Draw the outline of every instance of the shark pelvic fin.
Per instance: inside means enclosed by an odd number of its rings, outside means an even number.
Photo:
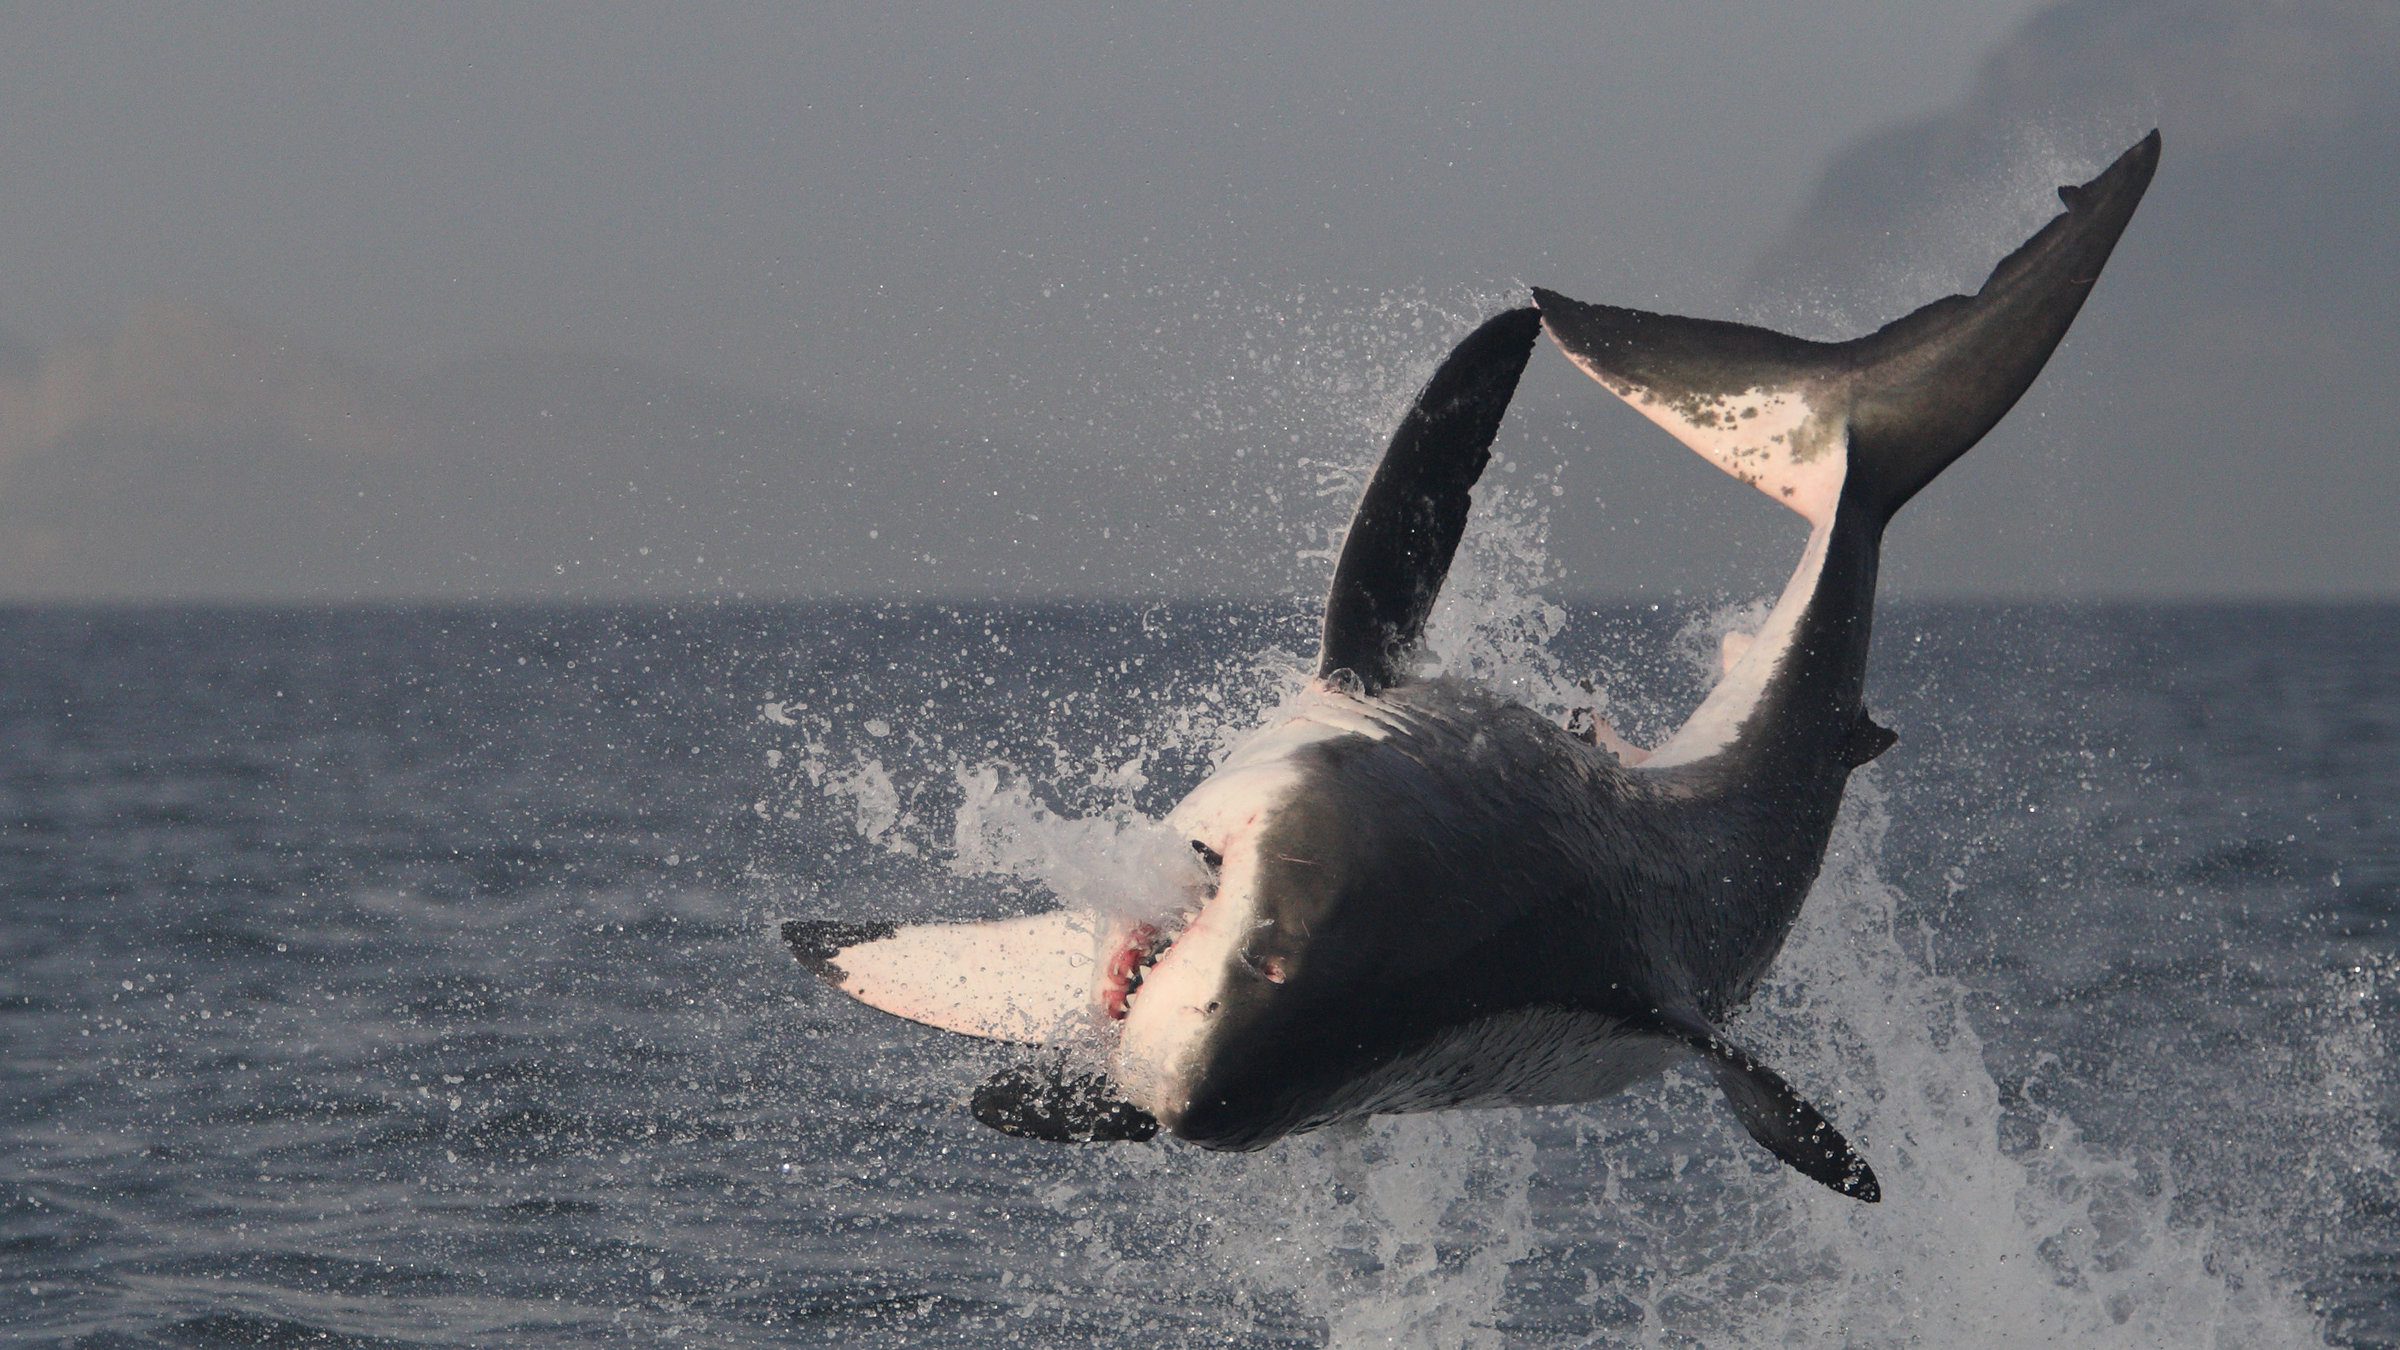
[[[1696,1013],[1669,1011],[1658,1014],[1659,1027],[1710,1063],[1725,1100],[1748,1134],[1787,1165],[1837,1192],[1866,1203],[1880,1202],[1880,1186],[1872,1170],[1822,1113],[1749,1052],[1723,1036]]]

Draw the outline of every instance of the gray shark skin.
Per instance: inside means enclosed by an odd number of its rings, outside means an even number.
[[[1862,705],[1880,541],[1894,512],[1989,430],[2030,385],[2080,308],[2151,179],[2160,149],[2155,131],[2087,185],[2060,190],[2067,209],[2000,264],[1976,297],[1948,297],[1850,343],[1813,343],[1755,328],[1582,303],[1538,288],[1535,307],[1496,315],[1456,347],[1406,416],[1360,505],[1335,573],[1317,679],[1168,816],[1199,860],[1194,911],[1174,934],[1085,929],[1096,983],[1042,1005],[1120,1024],[1108,1074],[1012,1069],[977,1093],[976,1115],[1009,1132],[1056,1140],[1145,1138],[1154,1125],[1205,1148],[1256,1149],[1292,1133],[1379,1113],[1589,1101],[1688,1058],[1706,1063],[1747,1133],[1798,1171],[1864,1202],[1881,1198],[1874,1172],[1824,1116],[1717,1027],[1743,1005],[1780,950],[1818,873],[1849,774],[1894,743]],[[1791,583],[1747,647],[1729,643],[1724,680],[1668,743],[1643,753],[1596,726],[1582,735],[1458,680],[1416,677],[1424,626],[1463,530],[1475,481],[1539,330],[1601,383],[1702,453],[1812,521],[1811,540]],[[954,1013],[894,970],[952,963],[975,990],[1007,977],[970,926],[892,933],[800,921],[784,933],[810,967],[863,1000],[939,1025],[1018,1040],[989,1013]]]

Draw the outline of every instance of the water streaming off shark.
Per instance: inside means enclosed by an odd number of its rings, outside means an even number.
[[[1033,1044],[1099,1039],[1099,1065],[1053,1055],[998,1073],[975,1094],[977,1118],[1009,1133],[1063,1141],[1149,1138],[1161,1129],[1212,1149],[1256,1150],[1290,1134],[1383,1114],[1592,1100],[1683,1061],[1703,1065],[1747,1134],[1800,1173],[1863,1201],[1882,1193],[1870,1163],[1806,1097],[1721,1028],[1769,971],[1817,877],[1850,774],[1895,743],[1862,703],[1881,538],[1894,513],[1986,434],[2030,386],[2076,316],[2150,182],[2160,151],[2155,131],[2087,184],[2059,189],[2066,210],[1999,263],[1977,295],[1946,297],[1857,340],[1819,344],[1752,327],[1579,302],[1548,290],[1485,321],[1452,350],[1403,416],[1351,522],[1326,603],[1315,677],[1168,814],[1166,825],[1187,847],[1157,862],[1160,894],[981,924],[787,922],[783,935],[804,963],[847,994],[894,1014],[971,1036]],[[1591,711],[1563,726],[1463,680],[1425,671],[1424,636],[1518,379],[1544,332],[1568,359],[1690,447],[1809,521],[1811,533],[1790,583],[1753,635],[1724,644],[1725,676],[1679,729],[1653,749],[1635,747]]]

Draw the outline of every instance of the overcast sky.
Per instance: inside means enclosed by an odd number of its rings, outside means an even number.
[[[678,6],[581,2],[569,5],[17,5],[0,9],[0,325],[18,359],[112,333],[161,301],[197,302],[337,362],[403,373],[505,351],[603,353],[834,411],[863,423],[1007,438],[1051,454],[1136,462],[1200,423],[1226,443],[1269,434],[1244,406],[1274,406],[1274,446],[1348,434],[1392,402],[1388,367],[1423,370],[1447,335],[1523,281],[1621,303],[1722,315],[1750,302],[1752,268],[1800,217],[1838,151],[1969,101],[1985,64],[2037,9],[2029,0],[1458,4]],[[2040,167],[2085,170],[2104,139],[2147,128],[2133,115],[2069,128],[2094,144]],[[1537,368],[1527,398],[1567,417],[1594,394]],[[1971,284],[1997,235],[1962,229],[1951,249]]]
[[[481,348],[589,345],[870,408],[1014,404],[1019,381],[1071,390],[1080,352],[1105,340],[1085,330],[1098,292],[1150,284],[1201,297],[1229,282],[1251,296],[1337,284],[1382,292],[1498,285],[1534,273],[1617,271],[1694,304],[1721,297],[1847,139],[1955,99],[1986,48],[2031,9],[2023,0],[1847,0],[1825,4],[1359,4],[680,6],[579,2],[551,5],[9,6],[0,46],[0,328],[39,342],[108,324],[160,293],[209,300],[359,356],[427,361]]]

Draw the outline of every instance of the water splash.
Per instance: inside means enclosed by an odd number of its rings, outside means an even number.
[[[1570,1337],[1588,1346],[1855,1345],[2298,1347],[2324,1345],[2327,1328],[2279,1266],[2268,1235],[2291,1230],[2291,1205],[2262,1227],[2187,1206],[2168,1165],[2092,1145],[2064,1111],[2045,1107],[2029,1148],[2003,1143],[2003,1099],[1969,1015],[1973,991],[1936,972],[1931,935],[1906,923],[1900,895],[1876,873],[1889,807],[1870,780],[1855,789],[1805,918],[1736,1029],[1827,1107],[1883,1174],[1886,1203],[1863,1208],[1792,1174],[1748,1143],[1701,1079],[1674,1074],[1611,1101],[1543,1112],[1465,1112],[1383,1119],[1230,1159],[1168,1145],[1139,1183],[1114,1197],[1152,1231],[1183,1229],[1187,1250],[1252,1309],[1282,1309],[1338,1347],[1499,1345]],[[2373,1065],[2381,1051],[2356,980],[2341,984],[2326,1012],[2345,1024],[2319,1045],[2329,1064]],[[2327,1164],[2345,1160],[2354,1122],[2321,1140]],[[2336,1066],[2322,1080],[2337,1092],[2362,1077]],[[1544,1268],[1581,1276],[1535,1288]]]
[[[951,869],[965,875],[1000,875],[1040,884],[1064,906],[1132,921],[1164,921],[1206,881],[1187,843],[1161,822],[1142,816],[1123,795],[1106,814],[1076,818],[1059,815],[1037,799],[1022,781],[1010,781],[996,765],[954,771],[962,798],[955,820]],[[1122,787],[1128,794],[1138,785],[1129,773]]]
[[[1972,991],[1935,972],[1933,936],[1903,923],[1901,896],[1876,873],[1889,807],[1869,776],[1855,781],[1822,876],[1782,957],[1735,1029],[1815,1089],[1882,1174],[1887,1201],[1874,1209],[1843,1205],[1788,1177],[1717,1212],[1704,1236],[1644,1291],[1645,1331],[1633,1344],[1788,1343],[2148,1346],[2298,1346],[2323,1344],[2323,1328],[2295,1291],[2217,1220],[2181,1211],[2172,1173],[2154,1161],[2113,1155],[2088,1143],[2063,1111],[2044,1111],[2035,1145],[2019,1152],[2002,1147],[2002,1100],[1968,1011]],[[1752,1294],[1760,1257],[1784,1274],[1782,1295],[1763,1311]]]
[[[2182,1186],[2172,1153],[2096,1145],[2036,1075],[2004,1087],[1987,1066],[1974,989],[1940,972],[1937,941],[1878,871],[1891,811],[1871,771],[1855,779],[1823,873],[1783,955],[1734,1029],[1826,1109],[1877,1167],[1888,1199],[1864,1208],[1793,1175],[1748,1142],[1699,1077],[1672,1073],[1610,1101],[1564,1109],[1409,1116],[1287,1141],[1257,1156],[1215,1156],[1172,1143],[1075,1162],[1059,1205],[1073,1216],[1067,1243],[1098,1289],[1202,1340],[1261,1335],[1342,1346],[1544,1343],[1658,1347],[1812,1344],[2282,1347],[2324,1344],[2328,1329],[2294,1282],[2293,1243],[2332,1247],[2358,1188],[2388,1194],[2393,1165],[2372,1126],[2384,1055],[2372,1004],[2392,972],[2360,966],[2322,989],[2305,1068],[2273,1088],[2295,1171],[2286,1194],[2233,1211]],[[1213,761],[1299,684],[1306,666],[1288,651],[1270,648],[1188,678],[1138,718],[1135,756],[1112,763],[1053,743],[1049,765],[921,751],[912,786],[877,758],[832,749],[823,725],[797,774],[881,848],[943,857],[954,876],[1005,876],[1074,904],[1149,893],[1182,846],[1139,806],[1148,764],[1180,754]],[[1504,470],[1488,482],[1428,638],[1443,670],[1496,687],[1551,717],[1617,700],[1631,718],[1660,718],[1612,666],[1586,673],[1561,652],[1573,617],[1541,596],[1553,579],[1539,473],[1517,491]],[[1718,638],[1756,622],[1757,603],[1697,614],[1669,646],[1704,683],[1714,677]],[[1318,466],[1338,496],[1364,478],[1360,465]],[[1368,381],[1351,394],[1381,409],[1398,381]],[[944,793],[954,805],[946,844],[925,803]]]

